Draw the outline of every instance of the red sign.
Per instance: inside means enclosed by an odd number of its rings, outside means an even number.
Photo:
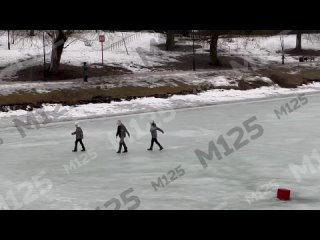
[[[99,38],[99,42],[105,42],[105,36],[104,35],[100,35]]]

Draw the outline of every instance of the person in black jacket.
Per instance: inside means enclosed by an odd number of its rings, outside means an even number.
[[[151,145],[149,149],[146,150],[152,151],[153,150],[153,146],[155,142],[159,147],[161,152],[163,149],[163,148],[159,142],[158,143],[157,136],[157,131],[159,131],[163,133],[164,135],[164,131],[156,126],[156,124],[153,120],[153,122],[151,122],[151,126],[150,130],[152,138],[151,143]]]
[[[117,123],[118,125],[116,136],[116,139],[119,135],[120,139],[119,146],[119,149],[117,153],[121,153],[122,145],[124,148],[124,149],[123,153],[127,153],[128,151],[128,149],[124,141],[125,136],[126,138],[126,133],[130,138],[130,134],[126,128],[119,119]]]
[[[73,152],[77,152],[77,148],[78,142],[80,143],[82,147],[82,151],[85,151],[85,147],[82,141],[84,137],[83,134],[83,132],[78,123],[75,123],[76,129],[76,131],[72,133],[72,135],[76,135],[75,147],[73,151]]]

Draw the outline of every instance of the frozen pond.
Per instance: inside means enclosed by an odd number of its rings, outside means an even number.
[[[119,117],[133,136],[127,140],[129,154],[115,154],[117,143],[115,138],[117,117],[85,120],[80,121],[85,137],[86,153],[73,153],[74,136],[70,136],[74,128],[73,121],[43,125],[38,129],[24,129],[26,137],[22,138],[16,128],[4,128],[0,133],[4,142],[0,146],[0,184],[1,204],[3,209],[94,209],[98,207],[105,210],[104,203],[109,202],[108,209],[120,208],[153,209],[320,209],[320,158],[317,154],[320,149],[320,127],[319,94],[306,94],[305,97],[291,96],[280,98],[227,104],[166,112],[139,114]],[[152,118],[166,133],[158,133],[159,139],[165,149],[160,153],[155,145],[154,152],[147,152],[150,142],[149,122]],[[276,191],[278,187],[291,189],[292,201],[284,202],[276,199]],[[218,150],[209,157],[208,150],[210,140],[214,142]],[[196,148],[202,151],[205,163],[201,164],[195,152]],[[287,112],[287,116],[281,111],[281,105]],[[221,160],[217,159],[220,152]],[[275,109],[279,111],[277,116]]]

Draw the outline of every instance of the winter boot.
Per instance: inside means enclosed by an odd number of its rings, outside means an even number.
[[[124,149],[123,153],[127,153],[128,151],[127,147],[125,143],[123,143]]]
[[[121,152],[122,147],[122,143],[119,143],[119,149],[117,153],[120,154]]]

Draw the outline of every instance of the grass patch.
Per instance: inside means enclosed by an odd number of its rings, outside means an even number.
[[[275,83],[284,88],[297,88],[297,87],[308,83],[306,79],[304,79],[301,75],[297,74],[290,74],[286,72],[283,72],[283,70],[275,69],[277,70],[267,69],[266,70],[262,70],[261,73],[265,76],[269,78]]]
[[[55,104],[71,105],[91,103],[108,103],[112,101],[130,100],[132,99],[144,97],[157,97],[166,98],[174,94],[188,94],[192,93],[196,87],[192,85],[188,85],[179,83],[179,85],[174,87],[164,86],[155,88],[139,87],[119,87],[110,89],[92,88],[80,88],[56,90],[47,93],[27,92],[17,92],[4,96],[0,96],[0,106],[15,106],[14,109],[25,109],[28,105],[32,107],[41,107],[41,105],[45,103],[52,104],[57,103]]]
[[[301,77],[310,81],[320,81],[320,70],[304,70],[299,73],[299,74]]]

